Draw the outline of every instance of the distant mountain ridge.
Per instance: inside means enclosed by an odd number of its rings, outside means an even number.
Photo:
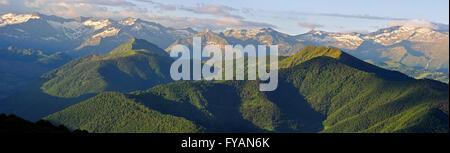
[[[223,51],[223,45],[235,45],[239,44],[244,45],[265,45],[278,44],[280,55],[285,56],[292,55],[309,45],[316,46],[324,46],[338,48],[360,59],[374,61],[375,64],[382,63],[400,63],[403,67],[386,67],[394,70],[398,70],[405,72],[409,69],[413,69],[418,70],[415,72],[432,73],[431,78],[445,81],[445,79],[435,78],[440,72],[445,73],[443,78],[448,78],[449,60],[449,33],[444,31],[440,31],[425,27],[395,26],[378,30],[378,31],[366,34],[354,32],[348,33],[329,32],[313,30],[307,33],[293,36],[278,32],[269,28],[257,30],[228,30],[218,34],[208,30],[192,35],[202,38],[203,45],[210,44],[215,44],[220,45]],[[178,40],[168,47],[165,51],[170,51],[171,47],[177,44],[181,44],[192,47],[192,37]],[[411,75],[412,76],[419,77],[423,74]]]
[[[448,31],[440,31],[425,27],[403,25],[405,26],[397,26],[380,29],[374,32],[366,34],[358,33],[333,33],[321,31],[313,31],[296,36],[298,38],[307,41],[309,41],[320,46],[328,46],[342,49],[359,58],[365,60],[371,60],[381,62],[398,62],[410,67],[413,67],[417,69],[437,71],[448,73],[449,63],[449,35]]]
[[[264,28],[266,29],[254,30],[228,30],[224,32],[218,34],[211,31],[207,29],[203,31],[193,35],[188,38],[175,41],[175,42],[166,49],[166,51],[170,51],[171,47],[177,44],[181,44],[187,46],[192,49],[192,37],[200,37],[202,41],[203,46],[208,44],[219,45],[223,51],[225,45],[235,45],[239,44],[244,46],[247,45],[270,45],[277,44],[279,47],[279,55],[290,55],[294,54],[306,46],[304,42],[286,34],[278,32],[270,28]]]
[[[177,39],[186,38],[195,32],[191,29],[175,29],[165,27],[157,23],[145,21],[134,18],[127,18],[119,21],[108,19],[101,19],[81,17],[73,19],[67,19],[55,16],[50,16],[37,13],[29,14],[21,14],[7,13],[0,16],[0,47],[4,47],[15,46],[23,48],[30,48],[43,50],[51,52],[61,51],[78,56],[82,56],[92,54],[99,54],[106,53],[133,37],[144,39],[158,45],[161,48],[166,48]]]

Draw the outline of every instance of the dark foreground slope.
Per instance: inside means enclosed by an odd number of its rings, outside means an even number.
[[[426,80],[415,80],[397,72],[385,70],[366,63],[338,50],[322,47],[308,47],[297,54],[280,61],[280,75],[278,89],[272,92],[259,92],[259,81],[202,81],[188,82],[184,81],[157,86],[145,91],[140,91],[127,94],[117,93],[102,93],[95,97],[44,118],[56,124],[63,124],[73,128],[79,128],[94,132],[448,132],[448,85],[436,81]],[[95,107],[95,111],[85,111]]]
[[[61,125],[57,127],[53,125],[49,122],[47,121],[41,120],[35,123],[30,122],[23,119],[14,115],[10,115],[0,114],[0,134],[23,133],[69,133],[70,131],[65,126]]]
[[[108,54],[100,55],[92,55],[76,59],[64,65],[41,76],[41,79],[28,86],[24,89],[0,101],[0,112],[12,113],[30,120],[34,121],[91,97],[103,91],[113,91],[126,92],[147,89],[159,84],[170,82],[169,67],[173,60],[169,57],[165,51],[152,44],[142,40],[134,38],[115,49]]]

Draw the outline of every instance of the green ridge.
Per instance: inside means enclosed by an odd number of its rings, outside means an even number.
[[[108,102],[123,101],[140,104],[142,107],[174,117],[181,117],[202,128],[201,132],[352,132],[435,132],[444,133],[448,132],[448,107],[448,85],[440,82],[429,80],[416,80],[397,72],[385,70],[359,60],[338,50],[321,47],[317,48],[308,47],[296,55],[283,59],[280,63],[287,63],[287,66],[280,69],[278,89],[272,92],[259,92],[259,81],[183,81],[155,86],[147,91],[137,91],[129,94],[113,93],[108,97],[100,96],[82,103],[99,104],[94,107],[110,107]],[[92,116],[80,105],[70,106],[71,114],[64,110],[53,114],[45,118],[55,123],[67,125],[72,128],[83,128],[87,124],[77,124],[81,122],[101,123],[105,116]],[[94,132],[98,129],[110,129],[118,125],[106,123],[104,124],[95,124],[84,129]],[[125,118],[120,118],[118,114],[100,111],[95,113],[104,113],[114,117],[118,123],[127,122]],[[142,120],[136,126],[150,124],[158,121]],[[138,132],[135,128],[126,132]],[[157,132],[173,132],[168,129]],[[78,118],[72,121],[68,118]],[[130,109],[126,107],[120,109]]]
[[[131,38],[131,40],[123,44],[112,51],[108,54],[100,55],[92,55],[75,60],[67,64],[42,76],[48,81],[43,84],[41,88],[44,92],[52,96],[72,98],[87,94],[98,93],[104,91],[131,91],[141,89],[145,89],[160,84],[170,82],[169,67],[173,60],[167,56],[164,50],[158,48],[154,45],[143,40]]]
[[[158,48],[154,45],[143,40],[133,38],[108,54],[100,55],[92,55],[73,60],[53,70],[44,74],[40,74],[35,78],[38,79],[12,95],[4,99],[0,100],[0,112],[16,114],[28,120],[36,121],[43,117],[61,110],[67,107],[85,100],[103,91],[110,91],[127,92],[147,89],[160,84],[171,82],[172,80],[169,75],[169,67],[173,61],[163,50]],[[50,59],[60,59],[56,56],[47,56],[40,61],[50,61]]]

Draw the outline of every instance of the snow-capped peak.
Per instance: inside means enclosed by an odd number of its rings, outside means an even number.
[[[265,31],[258,29],[254,29],[256,30],[228,30],[224,32],[224,35],[228,37],[232,37],[236,38],[245,39],[254,37],[260,33],[262,33]]]
[[[312,30],[308,32],[308,34],[319,35],[323,35],[328,33],[323,31],[317,30]]]
[[[309,32],[300,36],[299,38],[303,40],[306,40],[315,42],[329,45],[344,49],[350,49],[352,50],[357,48],[358,46],[362,44],[364,40],[362,38],[361,34],[357,33],[347,33],[327,32],[315,30],[313,30]]]
[[[413,21],[399,21],[395,23],[391,23],[392,27],[384,28],[377,31],[366,36],[365,39],[372,40],[380,44],[387,46],[402,42],[402,41],[406,40],[420,42],[430,42],[448,39],[448,35],[437,31],[438,30],[442,30],[443,27],[437,24],[434,24],[430,22],[419,20],[415,20]]]
[[[0,19],[0,27],[3,26],[9,25],[16,24],[24,23],[30,20],[31,19],[39,19],[40,17],[36,15],[32,14],[20,14],[8,13],[3,15],[2,15]]]
[[[136,18],[126,18],[126,19],[119,21],[119,24],[131,26],[132,25],[134,25],[137,20]]]
[[[388,25],[392,27],[395,26],[399,26],[403,28],[411,29],[424,28],[429,28],[429,29],[441,31],[441,30],[448,31],[449,27],[449,25],[442,24],[430,22],[425,20],[414,19],[416,20],[400,21],[394,21],[389,23]]]
[[[117,35],[120,31],[120,29],[113,27],[109,27],[109,28],[102,32],[94,35],[93,34],[92,38],[104,38],[113,36]]]
[[[103,29],[103,28],[108,26],[112,24],[109,20],[109,19],[98,20],[92,19],[90,19],[88,20],[84,22],[83,21],[83,25],[93,27],[95,31],[96,30]]]

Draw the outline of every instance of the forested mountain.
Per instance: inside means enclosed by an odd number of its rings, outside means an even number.
[[[119,91],[123,92],[141,89],[145,89],[155,85],[166,83],[171,81],[169,70],[170,66],[173,61],[165,51],[150,43],[144,40],[131,38],[128,42],[118,47],[107,54],[99,55],[91,55],[77,59],[59,68],[47,73],[42,76],[43,79],[48,80],[41,88],[44,92],[54,96],[63,97],[75,97],[86,94],[97,93],[103,91]]]
[[[258,90],[259,81],[199,81],[191,82],[183,81],[160,85],[144,91],[138,91],[126,94],[114,92],[102,93],[92,98],[50,115],[44,118],[54,123],[66,125],[71,128],[78,128],[94,132],[444,132],[448,132],[448,85],[440,82],[429,80],[416,80],[400,73],[383,69],[367,63],[339,50],[325,47],[307,47],[298,53],[280,61],[280,75],[278,89],[272,92],[262,92]]]
[[[1,46],[5,48],[0,50],[0,112],[16,114],[29,120],[36,121],[44,117],[53,123],[66,125],[71,129],[83,129],[93,132],[448,132],[448,84],[426,79],[418,80],[413,78],[431,78],[448,83],[448,32],[423,27],[399,26],[384,28],[372,33],[333,33],[321,31],[313,31],[293,37],[270,28],[255,30],[229,30],[219,33],[208,30],[197,33],[191,29],[171,29],[155,23],[133,18],[118,20],[81,17],[70,19],[36,13],[30,14],[17,14],[9,13],[1,16],[0,25]],[[279,58],[279,88],[272,92],[259,92],[258,87],[259,81],[187,81],[173,82],[169,75],[169,67],[174,60],[167,53],[173,45],[182,44],[192,47],[192,37],[202,37],[202,46],[209,44],[225,45],[278,44],[281,55],[292,56]],[[336,47],[345,51],[326,47],[312,47],[307,45]],[[23,49],[7,46],[14,46],[33,49]],[[80,58],[71,61],[71,56]]]
[[[34,81],[39,79],[40,76],[45,73],[66,63],[72,59],[69,56],[61,52],[50,55],[48,55],[38,50],[28,49],[24,49],[12,47],[9,47],[4,49],[0,49],[0,99],[4,98],[10,95]]]
[[[97,55],[92,55],[76,59],[60,67],[42,75],[40,79],[27,86],[26,88],[0,101],[0,112],[13,113],[30,120],[37,120],[51,113],[55,112],[93,96],[103,91],[112,91],[127,92],[146,89],[150,88],[154,86],[172,81],[169,74],[169,69],[173,59],[169,57],[165,51],[150,43],[144,40],[132,38],[128,41],[107,54]]]

